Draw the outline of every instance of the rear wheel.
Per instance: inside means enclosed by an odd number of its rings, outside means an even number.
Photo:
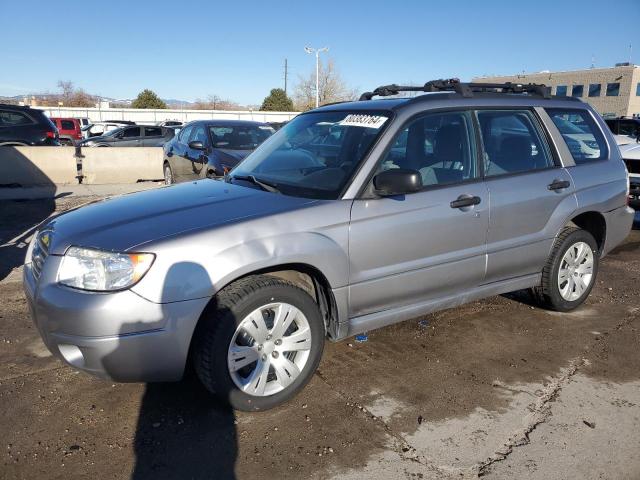
[[[305,386],[317,368],[323,349],[325,332],[320,312],[316,303],[308,293],[296,286],[278,278],[262,275],[242,279],[225,288],[216,296],[217,304],[208,311],[202,319],[194,340],[194,355],[195,369],[204,386],[235,409],[249,411],[257,411],[272,408],[290,399]]]
[[[543,270],[541,284],[533,290],[534,295],[542,306],[557,311],[569,311],[575,309],[585,301],[594,285],[599,265],[599,253],[597,244],[593,236],[588,232],[578,228],[566,227],[557,238],[549,258]]]
[[[164,165],[164,175],[165,185],[170,185],[174,183],[174,179],[172,171],[170,166],[167,162]]]

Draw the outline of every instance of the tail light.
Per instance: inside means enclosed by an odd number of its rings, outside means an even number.
[[[56,137],[57,136],[55,131],[46,131],[46,137],[48,138],[55,139]]]

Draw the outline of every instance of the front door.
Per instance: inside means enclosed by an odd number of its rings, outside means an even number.
[[[489,217],[489,195],[481,179],[471,112],[446,112],[423,116],[410,122],[407,128],[400,132],[391,148],[378,167],[378,171],[395,168],[409,168],[420,172],[424,188],[421,192],[384,198],[358,199],[353,203],[349,239],[350,271],[350,318],[383,310],[459,294],[482,283],[485,274],[486,240]]]

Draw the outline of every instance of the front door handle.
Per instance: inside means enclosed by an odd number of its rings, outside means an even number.
[[[462,208],[477,205],[481,203],[481,198],[477,196],[465,195],[461,195],[455,200],[450,203],[450,208]]]
[[[570,186],[570,182],[566,180],[561,180],[555,179],[552,183],[548,185],[548,189],[551,190],[561,190],[569,187]]]

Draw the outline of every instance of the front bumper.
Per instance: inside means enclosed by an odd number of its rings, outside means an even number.
[[[62,286],[55,281],[56,274],[61,257],[51,255],[46,260],[39,279],[35,280],[30,263],[23,267],[23,285],[32,318],[47,348],[55,355],[74,367],[100,377],[122,382],[176,381],[182,378],[192,335],[198,320],[209,299],[201,299],[163,304],[153,303],[129,290],[112,293],[90,293]]]

